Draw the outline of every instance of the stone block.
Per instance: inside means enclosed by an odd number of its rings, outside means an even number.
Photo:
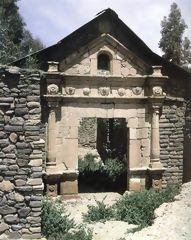
[[[37,185],[41,185],[42,183],[42,179],[40,178],[35,178],[33,179],[28,179],[27,184],[32,186]]]
[[[73,180],[66,180],[62,182],[61,181],[61,185],[60,189],[61,193],[60,193],[61,195],[70,194],[77,194],[78,192],[78,183],[77,179]]]
[[[11,192],[14,188],[14,184],[9,181],[2,180],[4,181],[0,182],[0,190],[4,192]]]
[[[138,118],[136,117],[132,117],[134,118],[129,118],[128,121],[128,127],[133,129],[138,128]]]
[[[34,160],[30,160],[29,165],[30,166],[34,167],[38,167],[42,166],[42,159],[32,159]]]
[[[13,207],[11,207],[6,205],[1,207],[0,208],[0,214],[5,215],[16,213],[16,209]]]
[[[15,145],[11,144],[10,145],[2,149],[3,152],[6,153],[10,153],[14,152],[15,148],[16,149]]]
[[[6,147],[10,144],[8,140],[6,139],[0,139],[0,147],[2,148]]]
[[[140,152],[141,144],[139,140],[130,140],[129,143],[129,167],[132,168],[140,167],[141,151]]]
[[[30,213],[31,209],[32,208],[26,207],[24,207],[20,209],[19,208],[18,213],[19,217],[24,218]]]
[[[22,116],[26,114],[28,114],[28,108],[24,107],[25,108],[15,108],[15,116]]]
[[[141,182],[140,178],[130,178],[129,181],[129,191],[136,191],[141,190]]]
[[[136,140],[137,138],[137,129],[135,128],[129,128],[129,139],[132,140]]]
[[[18,135],[15,133],[11,133],[9,137],[9,138],[12,143],[16,143],[18,138]]]
[[[4,233],[5,231],[9,229],[9,225],[3,222],[1,222],[0,225],[0,234]]]
[[[42,207],[42,201],[30,201],[30,205],[29,203],[30,207],[35,208]]]
[[[21,127],[24,123],[24,119],[21,117],[13,117],[9,122],[10,125],[21,125]]]

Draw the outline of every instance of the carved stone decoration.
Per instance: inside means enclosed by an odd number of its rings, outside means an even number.
[[[140,95],[142,92],[142,88],[140,87],[134,87],[133,89],[132,87],[132,92],[136,95]]]
[[[65,90],[66,94],[70,95],[74,95],[75,91],[75,88],[73,87],[66,87]]]
[[[162,68],[162,66],[152,66],[153,70],[153,74],[151,75],[156,76],[160,76],[158,77],[162,76],[161,70]]]
[[[118,91],[119,96],[124,96],[125,94],[125,89],[123,88],[119,88]]]
[[[83,89],[83,93],[85,96],[89,96],[90,92],[91,92],[90,88],[85,88]]]
[[[48,72],[57,72],[58,70],[59,63],[58,62],[48,61]]]
[[[152,92],[154,96],[162,96],[162,88],[160,86],[156,86],[152,88]]]
[[[110,88],[108,87],[100,87],[98,90],[99,93],[103,96],[108,96],[110,92]]]
[[[47,90],[48,94],[53,95],[58,94],[59,88],[56,84],[50,84],[49,86],[48,84]]]

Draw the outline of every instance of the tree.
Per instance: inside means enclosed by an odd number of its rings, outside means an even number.
[[[161,22],[161,28],[162,26],[161,33],[162,36],[158,46],[161,48],[164,53],[163,57],[169,61],[170,61],[180,66],[185,66],[185,64],[191,63],[190,60],[190,42],[188,38],[183,39],[184,32],[187,27],[184,20],[181,15],[181,12],[176,3],[171,4],[170,14],[166,18],[165,16]]]
[[[19,13],[17,4],[18,0],[1,0],[0,3],[0,59],[0,63],[2,64],[6,64],[16,60],[38,50],[43,48],[43,45],[39,39],[34,39],[31,33],[26,29],[25,24],[22,18]]]

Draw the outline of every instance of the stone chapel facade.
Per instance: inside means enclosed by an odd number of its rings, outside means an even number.
[[[181,182],[191,181],[191,74],[179,67],[166,61],[151,51],[136,34],[131,31],[118,17],[114,11],[107,9],[95,18],[56,44],[31,55],[39,61],[40,70],[28,70],[20,68],[26,60],[28,56],[14,63],[17,67],[0,66],[0,220],[0,234],[11,239],[41,239],[41,213],[43,189],[47,190],[45,194],[52,196],[61,195],[78,195],[78,156],[87,150],[96,151],[96,139],[97,119],[123,119],[124,130],[126,138],[127,184],[126,189],[134,191],[139,189],[153,187],[158,190],[170,182]]]
[[[78,194],[78,157],[80,153],[79,140],[79,132],[80,122],[86,118],[122,118],[126,120],[127,142],[127,157],[128,173],[127,190],[135,190],[152,187],[160,188],[170,182],[182,182],[184,169],[184,179],[190,179],[190,173],[191,166],[189,156],[189,147],[190,141],[188,136],[189,122],[189,108],[188,104],[190,97],[190,74],[178,67],[166,61],[151,51],[118,17],[110,8],[94,19],[51,47],[38,52],[34,55],[39,61],[44,72],[41,82],[41,93],[42,122],[46,144],[44,163],[44,181],[48,195]],[[16,65],[22,64],[26,59],[21,59]]]

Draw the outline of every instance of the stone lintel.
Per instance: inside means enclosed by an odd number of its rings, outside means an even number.
[[[85,97],[79,97],[78,95],[74,96],[69,96],[61,94],[59,95],[44,95],[44,97],[47,101],[48,102],[74,102],[78,101],[79,102],[87,102],[106,103],[116,102],[119,103],[145,103],[148,101],[148,97],[144,96],[138,97],[107,97],[101,96],[89,97],[83,96]]]

